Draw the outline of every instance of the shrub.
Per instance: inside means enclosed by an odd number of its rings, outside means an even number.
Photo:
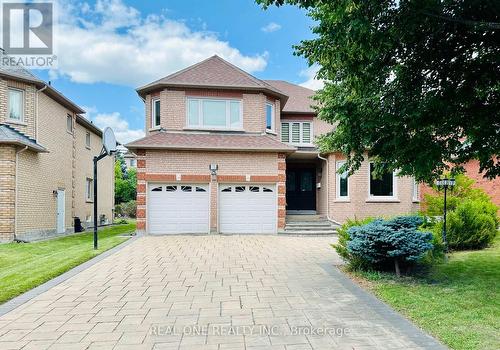
[[[456,186],[449,193],[447,200],[447,235],[448,247],[455,250],[468,249],[480,249],[485,247],[492,243],[496,235],[499,222],[497,212],[498,208],[494,205],[488,195],[481,189],[473,187],[474,181],[463,174],[456,177]],[[427,208],[425,214],[432,216],[442,216],[443,212],[444,195],[440,193],[435,195],[426,195],[424,207]],[[443,226],[443,222],[437,222],[433,225],[427,225],[434,233],[440,239]]]
[[[447,218],[447,237],[448,247],[453,250],[474,249],[481,249],[486,247],[492,243],[497,233],[498,221],[497,208],[493,203],[479,199],[467,199],[459,204],[454,210],[448,213]],[[443,222],[439,222],[436,226],[435,231],[437,235],[442,233]]]
[[[423,223],[422,217],[413,216],[411,217],[397,217],[391,220],[386,220],[378,219],[362,226],[355,226],[348,229],[348,233],[350,238],[347,244],[347,252],[357,259],[360,259],[373,267],[382,266],[391,260],[394,264],[396,274],[400,276],[400,262],[414,263],[421,259],[425,254],[433,248],[432,241],[434,236],[429,232],[419,232],[417,227]]]
[[[365,266],[365,261],[356,257],[349,253],[347,248],[347,244],[350,238],[348,231],[351,227],[357,226],[361,226],[372,222],[375,218],[366,218],[361,220],[355,219],[349,219],[337,230],[338,236],[338,243],[333,246],[341,258],[349,263],[349,267],[354,270],[363,269]]]
[[[115,216],[118,217],[122,217],[135,218],[136,216],[136,208],[137,208],[135,199],[133,200],[128,202],[120,204],[115,205]]]

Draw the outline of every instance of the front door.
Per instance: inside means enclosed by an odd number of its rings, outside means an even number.
[[[293,169],[294,168],[287,170],[286,177],[286,192],[287,210],[315,210],[316,208],[315,174],[315,168]]]
[[[58,190],[57,191],[57,233],[64,233],[65,231],[65,191],[60,189]]]

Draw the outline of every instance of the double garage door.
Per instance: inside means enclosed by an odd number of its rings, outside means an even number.
[[[155,184],[149,186],[148,201],[148,230],[150,234],[203,233],[209,232],[210,200],[208,184]],[[218,196],[219,228],[221,233],[276,233],[277,204],[276,187],[273,185],[245,184],[225,185],[220,183]]]

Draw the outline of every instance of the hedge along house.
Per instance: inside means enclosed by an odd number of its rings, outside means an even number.
[[[102,145],[102,131],[82,116],[83,110],[50,85],[42,81],[25,69],[19,68],[7,70],[3,67],[0,71],[0,242],[9,242],[15,239],[29,241],[73,232],[73,219],[76,215],[87,225],[92,224],[92,189],[93,185],[92,158],[99,153]],[[99,213],[103,223],[110,222],[113,216],[114,194],[114,183],[113,160],[109,158],[99,163],[100,168],[99,199]]]
[[[418,210],[418,189],[412,178],[386,174],[381,179],[373,178],[368,159],[357,173],[350,177],[336,174],[345,157],[338,153],[320,155],[314,143],[315,137],[334,130],[333,126],[319,119],[311,105],[314,91],[283,81],[265,81],[256,78],[218,57],[213,57],[136,90],[145,103],[145,137],[125,146],[137,155],[138,183],[137,194],[138,212],[138,229],[153,234],[218,232],[223,233],[277,233],[285,228],[287,214],[318,214],[335,222],[343,222],[348,218],[405,213]]]

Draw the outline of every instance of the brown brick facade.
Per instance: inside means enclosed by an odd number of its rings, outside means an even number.
[[[15,190],[16,156],[16,148],[9,146],[0,146],[0,208],[3,210],[0,210],[0,242],[10,241],[14,238],[15,222],[15,198],[16,194]]]

